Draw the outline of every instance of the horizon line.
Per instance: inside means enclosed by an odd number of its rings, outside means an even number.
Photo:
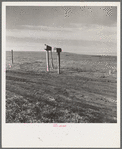
[[[91,56],[89,55],[96,56],[116,56],[117,58],[117,53],[115,54],[88,54],[84,53],[86,54],[80,53],[67,52],[63,51],[63,53],[68,53],[80,55],[87,55]],[[14,50],[16,51],[12,50],[15,52],[47,52],[43,50],[44,51],[37,51],[31,50],[33,51],[29,50],[31,51],[27,50],[28,51],[24,50],[25,51]],[[7,49],[6,52],[11,52],[11,50],[8,51]],[[57,52],[52,51],[55,53]],[[61,53],[62,53],[62,52],[61,51]]]

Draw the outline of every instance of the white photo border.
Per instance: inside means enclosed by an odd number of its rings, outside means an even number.
[[[33,148],[38,147],[38,148],[43,147],[76,147],[85,148],[87,147],[94,148],[98,147],[103,148],[101,147],[115,148],[120,147],[120,58],[121,54],[120,47],[120,2],[2,2],[2,147],[10,148],[15,147],[29,147]],[[85,124],[78,124],[66,123],[66,127],[64,128],[57,127],[53,127],[53,124],[39,124],[35,123],[31,124],[9,124],[5,122],[5,98],[6,84],[5,71],[4,71],[6,67],[6,32],[6,6],[85,6],[117,6],[117,123],[111,124],[91,124],[93,123]]]

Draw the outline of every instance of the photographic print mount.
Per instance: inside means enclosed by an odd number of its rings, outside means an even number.
[[[15,130],[19,127],[21,131],[26,127],[28,131],[33,127],[32,131],[35,130],[37,137],[34,139],[38,142],[35,146],[40,146],[40,144],[36,139],[41,138],[45,143],[46,135],[43,140],[41,133],[44,134],[44,130],[48,130],[50,135],[52,129],[56,134],[60,131],[58,127],[64,127],[60,136],[68,133],[70,137],[74,138],[71,134],[77,132],[78,134],[84,141],[84,143],[76,142],[71,143],[69,147],[88,146],[92,146],[92,143],[86,144],[85,141],[90,139],[85,133],[85,138],[83,139],[84,129],[92,136],[91,127],[94,131],[98,131],[100,135],[105,137],[101,131],[108,130],[114,127],[115,132],[110,131],[106,134],[112,136],[102,145],[105,146],[110,146],[110,139],[114,142],[112,146],[119,144],[119,140],[114,141],[114,137],[111,135],[115,133],[119,138],[120,106],[120,86],[119,82],[120,78],[120,37],[118,36],[120,32],[119,27],[120,29],[120,3],[97,3],[93,2],[59,3],[51,2],[47,4],[46,2],[34,3],[30,2],[26,3],[8,2],[3,4],[3,22],[2,26],[3,32],[2,36],[3,42],[2,53],[2,57],[4,57],[2,69],[3,82],[2,85],[4,91],[2,104],[3,120],[2,118],[4,134],[10,127],[10,135],[12,132],[12,127],[14,126]],[[15,144],[11,142],[5,143],[6,137],[3,142],[4,146],[15,146]],[[64,136],[63,142],[63,146],[67,147],[68,141]],[[50,50],[45,50],[44,46],[46,42],[46,46],[51,46]],[[43,143],[43,147],[49,147],[49,144]],[[61,143],[59,138],[60,146],[55,142],[55,146],[61,147]],[[24,146],[24,144],[18,143],[19,146]],[[95,130],[94,123],[98,126]],[[69,133],[71,127],[74,129]],[[54,133],[52,137],[56,139]],[[45,57],[45,52],[47,53],[46,58]],[[78,133],[80,129],[82,133]],[[13,134],[11,138],[15,138]],[[96,143],[94,146],[99,146]],[[51,69],[50,62],[52,66]]]

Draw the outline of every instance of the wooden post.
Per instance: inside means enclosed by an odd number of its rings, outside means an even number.
[[[52,54],[52,50],[50,51],[51,53],[51,63],[52,69],[54,69],[53,60]]]
[[[11,50],[12,62],[13,65],[13,50]]]
[[[50,71],[49,60],[49,51],[51,51],[51,47],[45,44],[46,48],[45,47],[46,53],[46,59],[47,67],[47,71]]]
[[[60,52],[57,52],[57,62],[58,60],[57,66],[58,74],[60,74]]]
[[[46,59],[47,67],[47,71],[50,71],[49,62],[49,51],[47,49],[46,54]]]
[[[60,73],[60,52],[63,50],[60,48],[54,48],[55,51],[56,49],[57,55],[57,69],[59,75]]]

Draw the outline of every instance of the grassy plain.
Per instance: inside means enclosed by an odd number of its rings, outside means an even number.
[[[46,70],[46,59],[45,61],[46,53],[44,52],[14,52],[14,62],[15,63],[11,64],[11,56],[10,52],[6,52],[6,122],[9,123],[116,123],[117,121],[117,56],[104,56],[82,55],[61,52],[61,73],[59,76],[57,73],[57,62],[56,53],[53,53],[53,59],[55,69],[51,69],[49,73]]]

